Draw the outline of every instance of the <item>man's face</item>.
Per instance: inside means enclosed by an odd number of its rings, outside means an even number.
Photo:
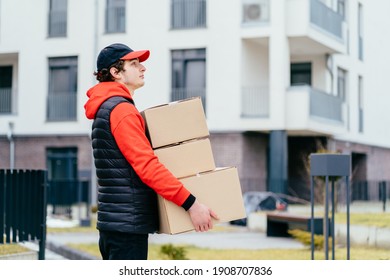
[[[138,59],[133,59],[135,60],[126,60],[124,63],[124,70],[118,73],[119,77],[120,78],[116,81],[125,85],[130,91],[133,94],[135,90],[143,86],[145,82],[144,81],[144,73],[147,69],[140,63]]]

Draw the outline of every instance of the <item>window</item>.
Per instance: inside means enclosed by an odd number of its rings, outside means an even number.
[[[360,60],[363,60],[363,8],[361,4],[359,2],[358,9],[358,56]]]
[[[292,63],[290,67],[291,67],[290,72],[291,70],[290,77],[290,81],[291,85],[311,85],[311,63]]]
[[[363,115],[364,110],[363,101],[364,103],[363,90],[363,78],[360,76],[359,75],[358,82],[358,112],[359,128],[359,132],[363,132],[364,127],[363,124],[363,119],[364,113]]]
[[[337,96],[341,98],[344,103],[346,100],[347,95],[346,88],[346,84],[347,72],[344,70],[340,68],[338,68],[338,77],[337,82],[338,80],[337,89]]]
[[[50,0],[49,13],[49,17],[48,36],[51,37],[66,37],[67,33],[67,0]]]
[[[7,114],[12,113],[12,108],[13,102],[12,97],[12,72],[13,67],[11,66],[0,66],[0,114]]]
[[[346,112],[346,117],[345,121],[347,130],[351,129],[350,128],[350,108],[348,103],[347,88],[347,73],[344,69],[338,68],[337,79],[337,97],[339,97],[343,103],[347,103],[345,104]]]
[[[171,28],[174,29],[193,28],[206,27],[206,0],[171,0]]]
[[[77,117],[77,57],[66,57],[62,58],[49,58],[49,88],[47,104],[47,121],[75,121]]]
[[[126,0],[107,0],[106,9],[106,25],[105,27],[106,33],[124,33],[126,30]]]
[[[171,95],[172,101],[193,97],[201,97],[204,108],[206,108],[205,90],[206,80],[206,61],[205,57],[206,53],[206,49],[191,49],[187,50],[176,50],[172,51],[172,93]]]
[[[345,15],[346,9],[345,4],[345,0],[337,0],[337,10],[338,14],[340,14],[343,18],[345,21],[346,17],[346,13]]]

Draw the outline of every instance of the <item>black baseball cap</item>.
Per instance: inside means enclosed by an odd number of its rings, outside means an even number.
[[[97,61],[97,70],[100,71],[105,68],[108,68],[112,65],[119,60],[130,60],[138,58],[140,62],[147,60],[150,54],[150,50],[145,50],[135,51],[123,44],[119,43],[115,43],[108,46],[101,50],[98,56]]]

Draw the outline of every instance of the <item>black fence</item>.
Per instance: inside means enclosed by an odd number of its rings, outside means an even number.
[[[38,256],[39,260],[45,260],[46,228],[46,209],[47,171],[41,170],[0,170],[0,234],[1,232],[0,244],[9,243],[14,243],[26,241],[39,241],[39,249]]]
[[[350,200],[352,203],[357,201],[368,202],[381,202],[384,213],[386,211],[387,203],[390,198],[390,181],[382,180],[367,180],[363,181],[354,181],[350,182]],[[302,179],[290,179],[283,182],[286,186],[288,196],[291,198],[291,202],[293,202],[294,198],[309,202],[310,188],[309,190],[310,183]],[[335,185],[336,195],[337,201],[342,202],[346,200],[346,191],[345,180],[336,180]],[[318,183],[315,187],[315,192],[322,193],[325,182],[322,182],[322,188],[318,188]]]
[[[390,181],[359,181],[357,182],[352,182],[351,187],[351,201],[381,201],[382,203],[383,211],[386,211],[386,203],[390,196]]]

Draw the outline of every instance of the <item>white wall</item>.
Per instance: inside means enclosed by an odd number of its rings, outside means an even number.
[[[16,71],[19,108],[16,116],[0,115],[0,136],[6,133],[9,121],[15,121],[15,132],[23,135],[56,134],[89,134],[91,123],[85,118],[83,105],[87,99],[85,93],[96,82],[93,75],[98,51],[107,45],[116,42],[122,42],[134,49],[151,49],[150,59],[144,63],[147,69],[145,77],[146,86],[136,92],[135,100],[139,110],[170,101],[171,72],[170,51],[174,49],[191,48],[206,48],[207,115],[210,131],[231,131],[285,129],[285,96],[289,81],[289,62],[303,57],[290,57],[288,34],[302,29],[302,22],[297,19],[307,18],[307,9],[300,10],[310,1],[302,0],[271,0],[271,23],[259,37],[270,34],[269,38],[260,38],[266,45],[262,47],[242,41],[243,28],[241,24],[241,1],[207,0],[207,28],[196,30],[170,30],[170,0],[127,0],[127,34],[104,34],[104,18],[105,0],[68,0],[68,34],[66,38],[47,38],[48,0],[0,0],[0,65],[10,59],[9,53],[14,53],[11,59]],[[334,74],[338,66],[348,70],[349,101],[351,109],[349,134],[336,135],[337,139],[390,147],[390,119],[386,116],[390,103],[389,85],[390,61],[390,40],[387,35],[390,22],[387,14],[390,9],[390,1],[384,0],[371,1],[359,0],[364,6],[364,62],[357,60],[357,0],[349,0],[348,5],[348,21],[350,25],[350,55],[334,55]],[[78,56],[78,122],[46,123],[46,98],[48,89],[48,57]],[[270,119],[241,119],[241,86],[262,83],[270,85],[271,111]],[[325,74],[325,57],[311,55],[306,58],[313,62],[313,85],[320,89],[329,90],[331,86],[330,74]],[[357,78],[360,74],[364,80],[364,106],[365,122],[363,135],[357,131]],[[98,5],[96,25],[95,3]],[[332,89],[336,91],[336,79]]]

